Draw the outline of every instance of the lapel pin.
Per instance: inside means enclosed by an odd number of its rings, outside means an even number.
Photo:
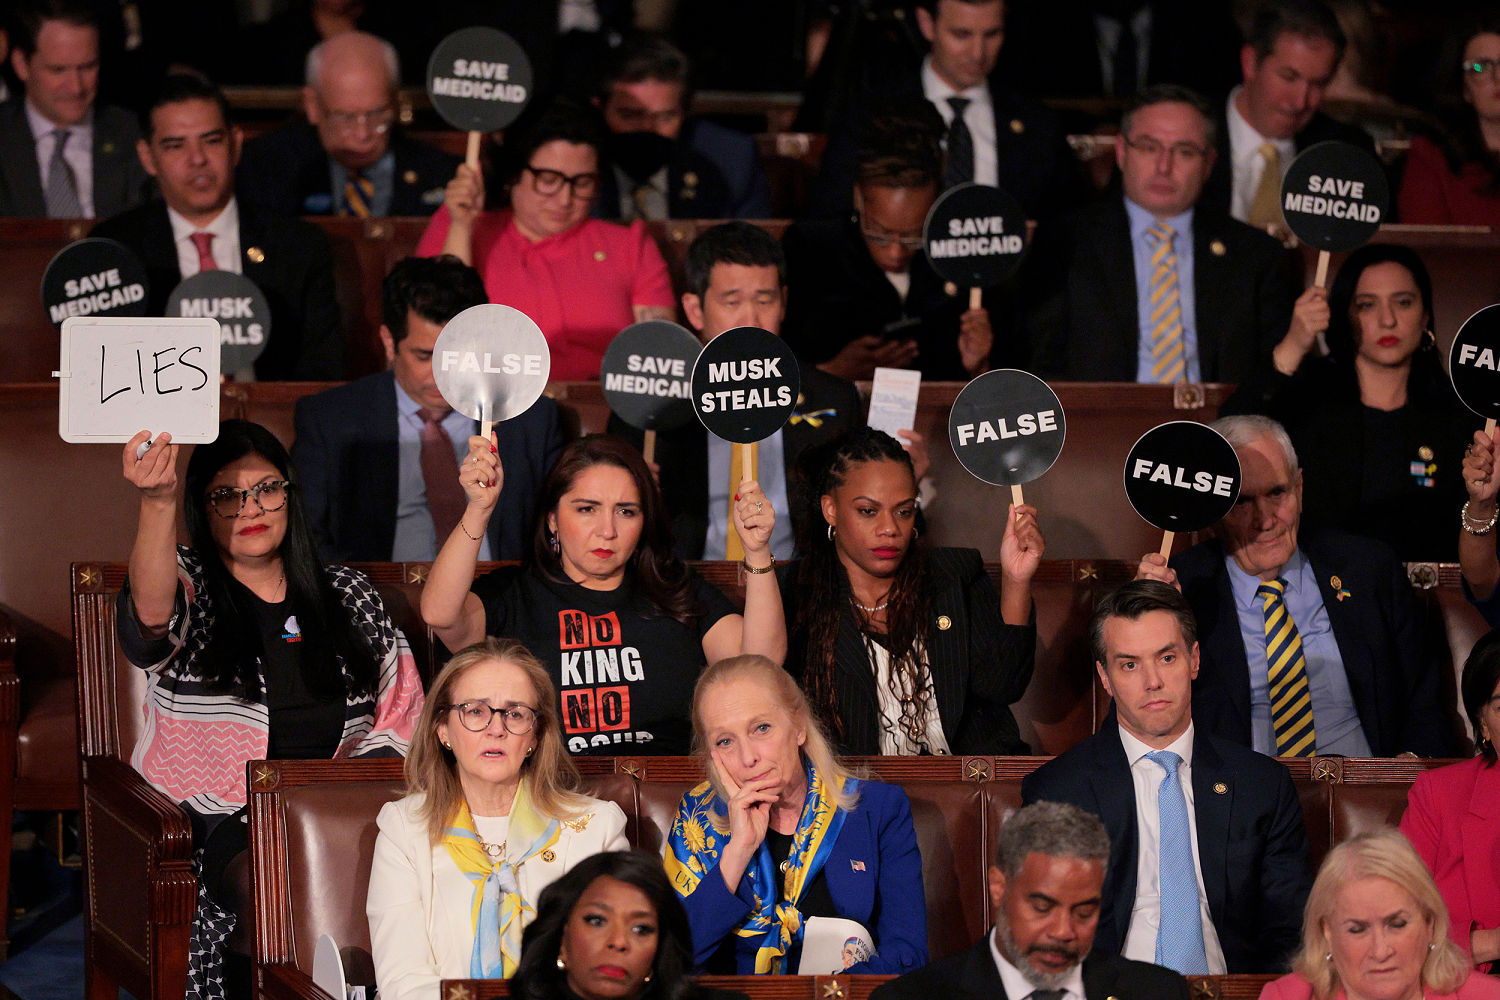
[[[1225,256],[1227,252],[1226,245],[1220,240],[1216,239],[1211,241],[1209,247],[1211,252],[1214,256],[1221,257]]]
[[[696,173],[689,170],[682,175],[683,184],[689,187],[696,186],[699,181],[699,179]]]
[[[1424,462],[1431,462],[1434,457],[1434,452],[1432,448],[1423,444],[1418,450],[1419,458]]]
[[[1019,118],[1010,120],[1009,127],[1012,133],[1019,135],[1025,131],[1025,125]]]
[[[410,185],[416,184],[418,180],[418,175],[416,171],[408,169],[403,173],[402,178],[404,183]]]
[[[251,261],[258,264],[264,262],[265,258],[265,253],[259,247],[251,246],[245,252],[247,258]]]
[[[602,250],[596,250],[593,255],[594,260],[597,262],[603,262],[606,258],[606,253]]]
[[[1330,578],[1329,583],[1336,593],[1336,599],[1341,602],[1347,597],[1352,596],[1351,592],[1343,589],[1343,585],[1339,576],[1335,575]]]
[[[950,281],[945,283],[943,287],[944,294],[948,296],[953,296],[957,295],[958,289],[956,283]]]
[[[851,869],[857,872],[866,872],[866,866],[863,861],[859,860],[850,859]]]
[[[110,155],[114,153],[115,147],[113,143],[109,141],[105,141],[102,145],[102,153],[106,155]]]
[[[556,855],[552,849],[546,849],[541,854],[541,859],[546,863],[551,863],[555,861]]]
[[[952,627],[952,622],[950,617],[946,615],[940,615],[937,619],[937,626],[939,630],[944,631],[948,630]]]
[[[1227,784],[1221,781],[1214,784],[1213,789],[1216,794],[1223,795],[1227,794],[1228,788]]]

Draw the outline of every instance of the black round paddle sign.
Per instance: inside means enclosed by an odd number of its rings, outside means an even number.
[[[490,27],[470,27],[450,33],[434,49],[427,66],[427,90],[434,108],[449,125],[462,131],[487,132],[505,128],[520,117],[531,97],[533,82],[532,67],[524,51],[509,35]]]
[[[1188,532],[1207,528],[1225,516],[1237,501],[1242,473],[1237,455],[1227,439],[1207,425],[1190,421],[1173,421],[1153,428],[1140,437],[1129,453],[1124,470],[1126,495],[1135,510],[1144,520],[1163,531]]]
[[[601,379],[605,399],[611,410],[627,423],[643,430],[667,430],[689,423],[693,418],[691,375],[701,347],[694,335],[676,323],[656,320],[634,324],[621,331],[611,342],[601,361]]]
[[[968,383],[956,397],[949,418],[949,435],[955,456],[970,474],[991,485],[1021,486],[1041,477],[1055,462],[1064,445],[1065,425],[1063,409],[1055,393],[1045,382],[1024,370],[1005,369],[986,372]]]
[[[725,440],[737,443],[760,442],[781,428],[792,414],[800,392],[800,370],[791,349],[777,336],[758,327],[740,327],[720,334],[703,347],[692,370],[691,381],[695,414],[706,429]]]
[[[1026,216],[1018,202],[1000,188],[969,183],[956,186],[941,196],[930,209],[924,225],[925,252],[934,270],[943,278],[961,286],[986,288],[996,284],[1016,271],[1026,248]]]
[[[1293,160],[1282,183],[1282,210],[1288,226],[1297,238],[1317,250],[1339,252],[1355,249],[1373,237],[1386,216],[1389,203],[1389,186],[1383,165],[1372,153],[1352,144],[1336,141],[1326,141],[1311,146]]]
[[[221,341],[220,370],[230,375],[250,368],[265,349],[271,328],[269,302],[259,288],[249,279],[232,271],[206,270],[184,279],[168,296],[165,313],[169,317],[204,317],[219,320]]]
[[[500,422],[519,415],[531,407],[545,390],[550,371],[550,349],[541,331],[529,317],[513,307],[497,304],[480,304],[465,309],[446,323],[435,342],[431,361],[435,385],[452,408],[478,421]]]
[[[75,242],[58,251],[45,270],[41,287],[42,300],[52,323],[59,327],[66,318],[89,316],[144,316],[147,312],[148,281],[144,264],[136,253],[122,244],[110,239],[90,237]]]
[[[1450,348],[1449,369],[1455,392],[1461,401],[1473,412],[1487,419],[1500,419],[1500,304],[1488,306],[1476,312],[1459,329]]]

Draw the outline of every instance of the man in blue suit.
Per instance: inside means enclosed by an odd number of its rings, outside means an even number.
[[[1288,769],[1280,762],[1223,739],[1193,730],[1192,683],[1199,670],[1198,628],[1189,604],[1172,587],[1155,580],[1136,580],[1102,599],[1090,624],[1093,653],[1099,677],[1115,708],[1101,731],[1034,772],[1022,782],[1022,800],[1068,802],[1101,817],[1112,843],[1095,948],[1194,974],[1270,973],[1282,970],[1300,940],[1302,912],[1311,884],[1303,814]]]
[[[434,344],[444,324],[467,307],[488,302],[481,277],[452,256],[408,258],[398,263],[384,281],[382,339],[391,369],[299,400],[295,406],[292,460],[298,472],[305,510],[324,558],[331,561],[431,561],[454,525],[445,522],[442,492],[449,485],[457,489],[458,463],[467,452],[468,437],[478,433],[476,421],[451,409],[434,384],[431,361]],[[492,518],[478,558],[505,560],[521,559],[528,538],[538,489],[564,443],[556,403],[544,396],[524,413],[495,427],[505,480],[499,515]],[[450,462],[434,469],[447,443]],[[424,434],[437,440],[432,450],[424,448]],[[430,417],[442,436],[426,429]],[[462,514],[462,490],[453,495]]]

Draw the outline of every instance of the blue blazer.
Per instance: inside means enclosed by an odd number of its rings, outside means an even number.
[[[928,963],[925,897],[922,878],[922,865],[907,795],[899,787],[875,781],[861,781],[859,802],[846,819],[822,871],[840,916],[859,922],[871,932],[878,954],[847,969],[846,973],[897,974],[911,971]],[[717,864],[705,874],[694,892],[683,900],[692,927],[695,965],[702,966],[748,917],[754,904],[747,877],[742,879],[737,892],[728,891]],[[735,973],[754,974],[755,947],[752,939],[735,937]]]

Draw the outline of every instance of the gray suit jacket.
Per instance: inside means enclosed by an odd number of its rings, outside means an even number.
[[[141,204],[145,199],[149,179],[135,150],[139,134],[134,116],[120,108],[95,106],[92,163],[93,198],[96,218],[105,218]],[[18,96],[0,105],[0,216],[46,218],[47,212],[34,140],[24,108],[24,98]]]

